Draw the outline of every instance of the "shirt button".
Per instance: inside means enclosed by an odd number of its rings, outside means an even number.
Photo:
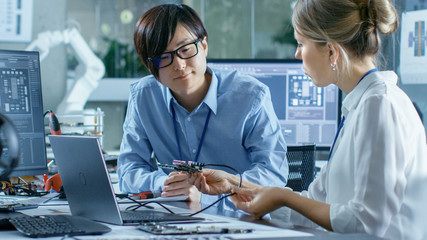
[[[195,153],[196,153],[196,149],[193,149],[192,152]]]
[[[188,117],[187,120],[190,121],[191,121],[191,117]]]

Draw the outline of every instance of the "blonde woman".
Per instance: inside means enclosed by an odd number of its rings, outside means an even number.
[[[274,214],[289,217],[294,224],[308,226],[320,226],[328,230],[344,233],[366,233],[390,239],[427,239],[425,223],[427,216],[423,203],[427,202],[427,151],[425,130],[417,112],[408,96],[397,85],[398,77],[393,71],[381,71],[377,70],[376,55],[380,48],[381,34],[390,34],[398,27],[398,15],[389,0],[299,0],[295,7],[292,20],[298,45],[295,58],[302,59],[306,74],[310,76],[316,86],[323,87],[333,84],[340,88],[346,95],[342,105],[343,119],[331,151],[328,164],[309,187],[308,191],[297,193],[288,188],[268,187],[260,187],[244,181],[243,188],[237,189],[238,178],[222,171],[206,170],[201,174],[192,176],[191,180],[202,192],[214,194],[236,192],[232,199],[237,208],[259,217],[278,209]]]

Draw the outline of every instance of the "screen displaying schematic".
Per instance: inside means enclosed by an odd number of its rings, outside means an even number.
[[[40,65],[38,52],[0,50],[0,111],[11,119],[18,131],[20,139],[21,154],[20,163],[11,174],[11,176],[27,176],[40,175],[47,172],[47,166],[45,136],[44,127],[42,92],[40,73]]]
[[[283,134],[288,145],[298,145],[310,143],[315,143],[317,147],[324,148],[330,148],[335,137],[339,119],[339,89],[333,85],[323,88],[315,86],[312,82],[311,78],[306,75],[302,67],[302,62],[298,60],[277,60],[255,59],[208,59],[208,66],[219,69],[237,70],[252,76],[256,78],[270,88],[272,103],[277,116],[281,124]]]

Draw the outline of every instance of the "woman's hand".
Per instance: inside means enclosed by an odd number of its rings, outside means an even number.
[[[237,208],[242,210],[252,215],[256,218],[261,218],[266,214],[271,212],[283,206],[283,201],[286,197],[287,192],[293,192],[287,189],[276,187],[258,187],[254,188],[234,188],[233,191],[235,194],[231,196],[231,199]]]
[[[249,213],[256,218],[262,218],[264,215],[284,206],[288,207],[298,212],[329,231],[333,231],[330,218],[330,205],[325,203],[314,200],[300,195],[287,188],[273,187],[260,187],[256,188],[236,188],[232,190],[235,194],[230,197],[237,208]]]

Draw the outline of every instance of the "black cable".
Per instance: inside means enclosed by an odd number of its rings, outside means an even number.
[[[226,198],[235,194],[236,193],[232,193],[228,194],[224,196],[223,196],[211,204],[204,208],[194,213],[187,215],[189,216],[193,216],[202,212],[213,206],[220,201]]]
[[[228,168],[238,173],[239,175],[239,183],[238,188],[241,188],[242,184],[242,174],[237,170],[232,167],[226,165],[218,164],[206,164],[203,166],[207,167],[205,166],[223,167]],[[217,203],[226,198],[231,196],[235,194],[236,193],[231,193],[223,196],[211,204],[204,208],[196,212],[189,215],[189,216],[193,216],[202,212],[213,206]]]
[[[172,214],[177,214],[159,202],[157,201],[149,201],[142,203],[138,202],[137,201],[138,205],[134,205],[130,206],[125,209],[127,212],[127,210],[134,211],[141,207],[152,207],[150,206],[146,206],[146,205],[151,203],[155,203],[159,205]]]
[[[155,201],[150,201],[142,203],[139,202],[131,198],[128,198],[139,205],[133,205],[126,208],[126,210],[134,211],[138,209],[143,206],[147,207],[149,207],[145,205],[152,203],[155,203],[159,205],[169,212],[173,214],[177,214],[159,202]],[[198,165],[196,165],[202,169],[202,167],[210,166],[219,167],[223,167],[228,168],[238,173],[240,178],[238,188],[241,188],[242,184],[242,174],[237,170],[232,167],[226,165],[218,164],[204,164],[198,163]],[[217,200],[206,207],[194,213],[187,215],[189,216],[193,216],[202,212],[213,206],[222,200],[235,194],[236,193],[231,193],[225,195],[221,197]]]
[[[155,203],[159,205],[172,214],[177,214],[171,210],[170,209],[159,202],[157,201],[150,201],[142,203],[138,202],[137,201],[138,205],[134,205],[130,206],[125,209],[127,211],[134,211],[138,209],[143,206],[146,207],[150,207],[145,205],[152,203]],[[198,211],[188,215],[186,216],[193,216],[202,212],[213,206],[220,201],[226,198],[235,194],[236,193],[232,193],[225,195],[220,198],[206,207]],[[136,201],[135,199],[134,201]]]
[[[54,111],[50,110],[47,110],[44,114],[43,117],[44,117],[48,114]]]
[[[132,198],[126,195],[118,194],[116,194],[116,197],[122,198],[126,198],[126,199],[130,200],[135,203],[138,204],[135,208],[135,205],[130,206],[125,209],[128,210],[128,208],[134,207],[135,209],[132,210],[135,210],[139,208],[139,207],[143,207],[143,206],[150,209],[153,209],[153,207],[149,206],[144,206],[147,204],[143,204]]]

